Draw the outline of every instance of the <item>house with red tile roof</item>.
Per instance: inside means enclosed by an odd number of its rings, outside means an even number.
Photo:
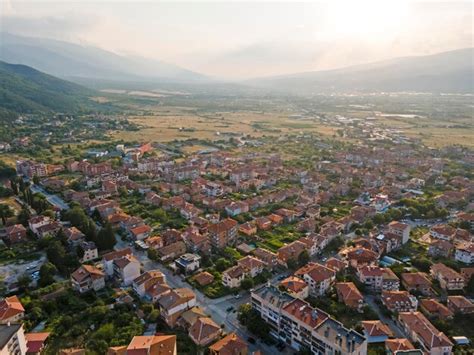
[[[114,251],[107,253],[102,256],[102,264],[104,268],[104,271],[107,277],[112,277],[114,272],[113,263],[115,259],[118,259],[123,257],[127,255],[131,255],[133,253],[132,252],[131,248],[125,248],[123,249]]]
[[[130,229],[129,232],[130,237],[134,240],[143,240],[149,237],[152,230],[152,228],[145,224]]]
[[[238,222],[230,218],[227,218],[217,223],[209,225],[208,229],[211,243],[214,248],[218,249],[222,249],[229,245],[234,245],[237,234],[238,228]]]
[[[191,339],[196,345],[201,346],[206,346],[220,337],[222,331],[221,327],[214,322],[211,318],[207,317],[199,317],[189,329],[188,334]]]
[[[447,299],[447,306],[455,315],[456,313],[463,314],[469,314],[474,313],[474,305],[470,300],[463,296],[459,295],[455,296],[448,296]]]
[[[235,333],[230,333],[215,343],[210,346],[209,349],[210,355],[248,355],[248,347],[246,342]]]
[[[361,321],[364,332],[364,334],[367,339],[368,343],[378,343],[385,342],[388,338],[393,337],[393,333],[389,327],[389,326],[379,320],[370,320],[366,321]]]
[[[154,335],[150,336],[134,336],[128,346],[126,350],[126,354],[129,355],[177,355],[176,335]]]
[[[415,350],[415,348],[411,342],[408,339],[404,338],[399,338],[395,339],[387,339],[385,342],[385,348],[387,352],[387,355],[399,355],[406,354],[407,351]]]
[[[286,267],[288,266],[288,261],[292,260],[296,262],[301,254],[306,250],[306,245],[303,243],[299,241],[295,241],[278,249],[278,263]]]
[[[361,282],[371,290],[380,292],[383,290],[399,290],[400,282],[398,278],[392,270],[388,268],[383,268],[376,266],[364,266],[357,269],[357,276],[360,282]]]
[[[464,278],[459,273],[452,269],[441,263],[437,263],[432,265],[430,271],[432,277],[438,280],[442,288],[446,290],[461,290],[464,288],[465,284]]]
[[[402,244],[404,244],[408,242],[410,236],[410,232],[411,228],[408,224],[396,221],[393,221],[389,223],[388,228],[389,232],[393,233],[401,237],[402,239]]]
[[[401,282],[405,289],[411,292],[415,291],[420,293],[426,296],[431,294],[432,290],[432,283],[427,274],[420,272],[414,272],[410,273],[401,273]]]
[[[417,310],[418,306],[418,301],[416,297],[412,295],[407,291],[382,291],[381,299],[383,304],[386,308],[392,312],[413,312]]]
[[[351,282],[340,282],[335,284],[335,286],[337,293],[339,302],[343,302],[347,307],[357,310],[361,311],[364,304],[363,296],[357,288],[355,284]]]
[[[10,296],[12,297],[7,297],[0,301],[0,324],[17,323],[21,321],[24,316],[25,310],[18,297],[16,296]]]
[[[208,272],[204,271],[195,275],[193,279],[201,286],[205,286],[212,283],[214,280],[214,276]]]
[[[307,283],[309,287],[309,291],[310,295],[318,297],[324,295],[330,288],[335,279],[336,273],[335,271],[323,265],[311,262],[306,265],[302,267],[295,272],[295,276],[300,277]]]
[[[420,299],[420,308],[423,313],[430,317],[436,317],[442,319],[448,319],[453,317],[454,313],[444,305],[435,299]]]
[[[160,315],[165,321],[169,326],[173,327],[182,313],[190,309],[196,305],[196,297],[193,291],[189,289],[185,288],[179,288],[177,289],[173,289],[164,294],[159,298],[158,303],[160,310]]]
[[[118,281],[124,285],[127,286],[131,285],[134,279],[136,279],[140,274],[140,263],[133,254],[129,254],[122,257],[113,260],[113,276],[116,281]]]
[[[464,242],[457,245],[456,244],[455,250],[454,259],[459,262],[461,262],[465,264],[473,264],[474,262],[474,243],[472,242]]]
[[[431,256],[436,257],[440,256],[445,257],[449,257],[452,253],[454,247],[452,243],[446,240],[440,239],[432,239],[429,246],[428,253]]]
[[[26,333],[25,335],[25,339],[27,344],[27,349],[26,353],[29,354],[41,354],[45,346],[45,343],[50,334],[49,332],[39,332],[37,333]]]
[[[279,287],[284,289],[287,293],[294,297],[302,299],[306,299],[309,295],[309,288],[306,282],[302,279],[298,277],[294,276],[289,276],[280,282]]]
[[[71,280],[72,288],[77,291],[81,293],[87,292],[91,290],[97,291],[105,287],[105,276],[104,272],[95,267],[91,265],[82,265],[76,270],[71,274]]]
[[[419,343],[424,351],[431,355],[444,354],[451,354],[452,350],[453,344],[445,334],[441,332],[420,312],[400,312],[398,318],[400,323],[412,342]]]
[[[27,240],[27,231],[25,227],[20,224],[16,224],[11,226],[7,226],[5,229],[5,236],[9,243],[13,244],[16,243],[22,242]]]

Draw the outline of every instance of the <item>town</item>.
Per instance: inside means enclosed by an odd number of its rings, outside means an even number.
[[[473,151],[459,146],[432,148],[399,132],[378,126],[369,119],[363,132],[359,122],[338,117],[330,119],[341,133],[332,137],[305,132],[253,137],[229,137],[225,144],[207,143],[211,148],[176,154],[176,146],[157,142],[123,143],[104,149],[92,148],[76,159],[68,157],[61,163],[19,159],[14,170],[2,164],[2,248],[0,252],[2,284],[0,327],[5,349],[18,349],[17,353],[86,354],[292,354],[452,354],[470,350],[474,339],[474,212]]]

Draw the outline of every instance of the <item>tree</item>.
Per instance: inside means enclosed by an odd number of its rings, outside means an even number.
[[[270,328],[268,324],[261,318],[259,313],[254,310],[251,305],[247,303],[240,306],[238,311],[237,318],[242,325],[246,326],[249,331],[259,337],[265,340],[270,340]]]
[[[54,283],[54,276],[57,272],[57,268],[50,262],[47,262],[41,266],[39,274],[40,276],[38,283],[40,287],[44,287]]]
[[[22,276],[18,277],[18,287],[21,289],[25,289],[29,286],[32,281],[31,277],[27,274],[23,274]]]
[[[310,256],[307,250],[304,250],[298,257],[298,262],[299,266],[303,266],[307,264],[310,260]]]
[[[247,290],[251,289],[254,285],[254,280],[248,276],[241,281],[241,288],[245,290]]]
[[[40,179],[38,175],[34,175],[33,178],[33,182],[36,186],[37,185],[40,183]]]
[[[298,263],[294,258],[290,258],[287,262],[287,267],[291,270],[296,270],[298,267]]]
[[[62,273],[65,273],[66,269],[65,265],[66,261],[66,251],[64,247],[59,240],[51,240],[48,246],[46,251],[48,260]]]
[[[5,225],[7,220],[7,218],[12,217],[14,214],[12,209],[8,205],[4,204],[0,204],[0,217],[2,221],[2,224]]]
[[[99,250],[108,250],[113,249],[114,245],[116,244],[116,240],[114,232],[110,224],[108,223],[107,223],[104,228],[102,228],[99,232],[97,237],[96,244]]]

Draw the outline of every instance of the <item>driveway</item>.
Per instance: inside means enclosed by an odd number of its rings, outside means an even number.
[[[371,308],[376,312],[379,318],[383,323],[387,324],[395,335],[399,338],[404,338],[405,336],[402,330],[395,321],[391,318],[386,316],[383,312],[380,306],[375,301],[377,296],[371,295],[365,295],[364,300],[369,306]]]

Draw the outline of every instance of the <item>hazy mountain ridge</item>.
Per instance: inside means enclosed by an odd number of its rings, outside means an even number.
[[[245,82],[245,84],[275,89],[274,90],[308,94],[314,92],[349,91],[411,91],[434,92],[450,92],[469,93],[474,92],[473,47],[426,56],[404,57],[363,65],[353,66],[334,70],[298,73],[287,75],[252,79]]]
[[[24,65],[10,64],[0,60],[0,107],[5,110],[18,113],[25,113],[53,111],[60,111],[69,112],[96,105],[88,98],[96,92],[73,83],[59,79]]]
[[[155,80],[185,82],[206,81],[210,79],[205,76],[177,66],[159,61],[136,57],[122,56],[96,47],[80,45],[51,39],[23,37],[6,33],[0,33],[0,60],[11,63],[27,65],[55,76],[68,79],[81,78],[134,81],[150,81]]]

